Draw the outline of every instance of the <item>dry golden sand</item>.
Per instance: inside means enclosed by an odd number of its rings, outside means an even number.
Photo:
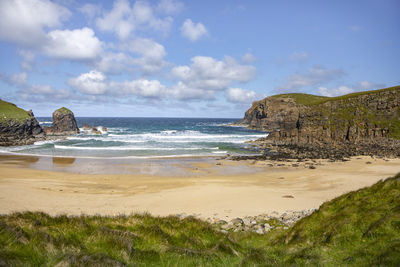
[[[182,213],[197,214],[203,218],[211,217],[226,218],[254,215],[275,211],[298,210],[316,208],[324,202],[349,191],[371,185],[377,181],[400,172],[400,159],[374,159],[370,157],[357,157],[345,162],[331,162],[320,160],[314,162],[300,163],[300,167],[292,167],[293,162],[245,161],[238,162],[225,160],[194,161],[189,164],[170,163],[166,161],[157,164],[168,164],[161,169],[178,168],[181,174],[170,176],[167,173],[151,175],[141,173],[125,174],[86,174],[69,172],[67,167],[60,171],[39,170],[32,167],[27,157],[10,157],[4,160],[4,155],[0,165],[0,214],[18,211],[42,211],[52,214],[90,214],[113,215],[147,211],[154,215],[165,215]],[[57,159],[52,163],[75,165],[74,161]],[[148,164],[146,168],[158,168],[153,164]],[[308,164],[313,164],[317,169],[309,169]],[[135,163],[131,163],[132,170],[136,168]],[[120,167],[115,164],[115,171]],[[283,163],[286,166],[276,166]]]

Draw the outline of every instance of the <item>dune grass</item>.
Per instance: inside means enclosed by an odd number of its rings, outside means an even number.
[[[225,234],[218,231],[216,227],[206,222],[191,217],[182,219],[173,216],[165,217],[153,217],[148,214],[124,215],[114,217],[96,216],[59,216],[53,217],[43,213],[35,212],[16,213],[0,216],[0,265],[49,266],[60,264],[59,266],[222,266],[311,266],[315,265],[328,266],[397,266],[400,262],[400,173],[396,176],[382,181],[370,187],[346,194],[324,204],[313,214],[302,219],[288,230],[278,229],[263,235],[247,232],[229,233]]]

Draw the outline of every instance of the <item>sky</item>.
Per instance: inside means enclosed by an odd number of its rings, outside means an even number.
[[[319,95],[334,96],[360,91],[400,85],[400,0],[281,0],[221,0],[217,1],[149,0],[80,1],[76,0],[0,0],[0,98],[12,102],[25,109],[32,109],[36,116],[50,116],[55,109],[64,106],[70,108],[78,117],[198,117],[241,118],[252,102],[274,94],[299,92]]]

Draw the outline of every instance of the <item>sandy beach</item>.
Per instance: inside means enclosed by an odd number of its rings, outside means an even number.
[[[393,175],[400,171],[400,159],[382,159],[367,157],[356,157],[344,162],[331,162],[321,160],[302,162],[236,161],[209,159],[188,159],[160,160],[137,162],[88,159],[82,161],[69,158],[53,158],[1,155],[0,160],[0,213],[5,214],[18,211],[42,211],[53,215],[60,214],[76,215],[83,214],[96,214],[107,215],[128,214],[138,212],[148,212],[154,215],[193,214],[201,218],[231,218],[249,215],[253,216],[274,211],[299,210],[317,208],[324,202],[347,192],[371,185],[379,180]],[[309,169],[310,164],[316,169]]]

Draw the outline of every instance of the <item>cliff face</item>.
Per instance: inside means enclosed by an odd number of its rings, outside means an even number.
[[[38,122],[31,111],[26,111],[17,107],[13,104],[5,101],[0,100],[0,146],[11,146],[31,144],[38,140],[42,140],[45,136],[44,133]]]
[[[361,141],[393,138],[400,139],[400,86],[373,91],[356,93],[339,97],[330,98],[301,94],[291,94],[272,96],[256,102],[252,106],[245,114],[244,118],[239,123],[246,124],[249,128],[270,131],[268,139],[276,142],[290,144],[338,144],[346,142],[356,143]]]
[[[46,134],[51,135],[70,135],[77,134],[80,132],[76,122],[76,120],[72,111],[64,107],[61,108],[53,112],[52,116],[53,120],[52,126],[50,127],[45,127],[44,131],[45,129]]]

